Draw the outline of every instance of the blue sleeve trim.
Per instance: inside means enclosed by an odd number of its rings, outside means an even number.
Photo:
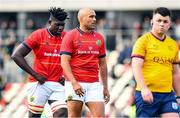
[[[30,50],[32,50],[27,44],[23,42],[22,45]]]
[[[63,51],[62,52],[61,50],[60,55],[66,54],[64,55],[70,55],[71,57],[72,53]]]
[[[99,56],[99,58],[103,58],[106,57],[106,54]]]

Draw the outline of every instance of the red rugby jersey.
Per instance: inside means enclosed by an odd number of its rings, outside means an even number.
[[[61,36],[53,36],[46,27],[35,31],[23,42],[23,44],[33,50],[34,54],[34,62],[33,69],[38,73],[42,74],[47,80],[45,81],[53,81],[57,82],[61,78],[63,73],[62,69],[60,65],[60,49],[62,41],[63,36],[64,38],[65,32],[63,32],[62,31]],[[31,75],[29,79],[30,82],[35,81],[36,81]]]
[[[74,76],[75,76],[76,80],[80,82],[95,82],[99,81],[98,76],[99,68],[98,61],[99,63],[99,58],[102,58],[106,56],[105,50],[105,46],[103,36],[98,33],[94,31],[95,32],[89,33],[85,33],[78,28],[76,28],[67,33],[63,40],[61,48],[61,55],[64,54],[71,55],[70,65]],[[65,78],[68,80],[69,80],[67,77]]]

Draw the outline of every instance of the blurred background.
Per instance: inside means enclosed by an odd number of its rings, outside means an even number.
[[[108,75],[109,87],[111,98],[110,102],[106,106],[106,117],[120,117],[135,118],[135,110],[133,94],[135,84],[130,65],[130,57],[133,44],[138,37],[143,33],[149,31],[151,27],[150,22],[153,10],[158,7],[167,7],[172,10],[173,16],[172,20],[173,22],[172,26],[168,34],[172,37],[179,43],[180,35],[180,0],[0,0],[0,118],[23,118],[27,117],[26,98],[26,84],[28,75],[23,71],[12,61],[10,57],[15,47],[21,43],[30,33],[38,28],[46,27],[49,16],[48,10],[51,6],[62,7],[68,12],[70,18],[66,24],[65,30],[69,30],[76,27],[78,25],[77,18],[77,12],[80,8],[89,7],[96,10],[97,18],[97,31],[103,35],[105,39],[107,51]],[[41,117],[47,118],[52,116],[49,106],[47,105],[45,112]],[[32,64],[33,54],[26,56],[28,63]],[[82,116],[87,117],[90,116],[87,109],[85,107]]]

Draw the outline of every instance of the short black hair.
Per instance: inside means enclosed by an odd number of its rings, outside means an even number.
[[[67,19],[68,17],[67,11],[66,13],[64,10],[64,9],[53,7],[52,6],[49,10],[50,15],[50,19],[52,19],[52,17],[53,17],[58,20],[63,21]]]
[[[166,16],[167,16],[171,17],[172,13],[171,12],[168,8],[164,7],[159,7],[155,9],[153,13],[153,14],[157,14],[157,13],[165,17]]]

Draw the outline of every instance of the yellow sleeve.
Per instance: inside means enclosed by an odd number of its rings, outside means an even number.
[[[173,63],[178,64],[179,62],[179,53],[178,44],[176,47],[177,49],[175,58]]]
[[[147,40],[146,36],[141,36],[143,37],[138,38],[133,47],[133,49],[131,57],[139,57],[144,58],[145,57],[146,49],[147,42],[148,38]]]

